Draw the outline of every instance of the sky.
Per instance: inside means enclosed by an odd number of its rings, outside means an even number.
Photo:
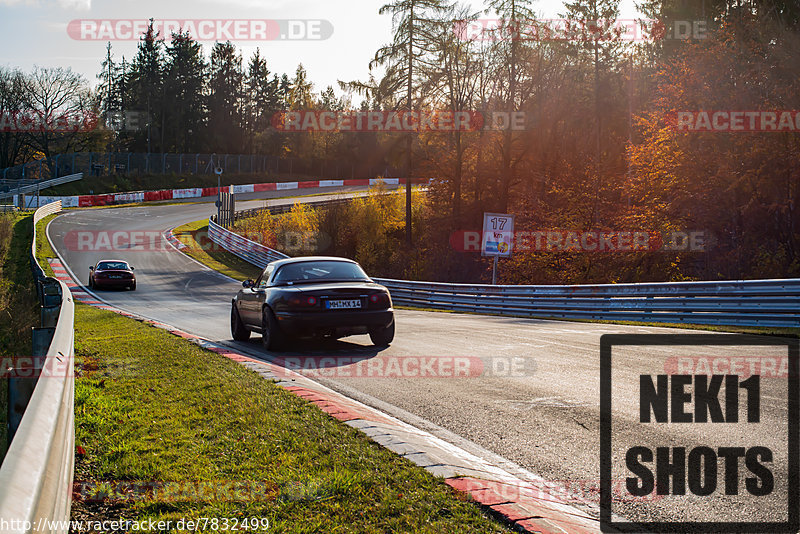
[[[112,38],[112,50],[117,61],[124,55],[128,60],[135,54],[136,40],[126,38],[125,30],[137,21],[156,20],[193,20],[210,37],[225,38],[234,27],[209,21],[243,21],[245,35],[250,39],[231,39],[242,52],[245,65],[257,47],[266,59],[269,71],[292,76],[298,64],[302,62],[317,92],[331,84],[339,95],[337,80],[368,80],[369,63],[377,49],[392,39],[392,16],[377,14],[383,0],[25,0],[0,0],[0,66],[28,71],[35,65],[68,67],[84,76],[91,86],[95,86],[108,39],[101,39],[101,27],[73,21],[127,21],[122,25],[114,23],[119,30]],[[297,20],[282,26],[280,32],[285,35],[312,34],[313,39],[270,39],[273,26],[258,26],[260,20]],[[559,0],[540,0],[532,5],[541,18],[556,18],[565,9]],[[632,0],[621,0],[620,18],[636,18],[636,12]],[[203,40],[204,51],[208,57],[214,40]],[[476,12],[484,6],[479,0],[471,3]],[[81,27],[85,34],[95,39],[81,38]]]

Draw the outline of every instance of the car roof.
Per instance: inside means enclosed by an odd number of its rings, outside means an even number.
[[[115,262],[124,263],[129,266],[129,262],[125,260],[115,259],[102,259],[97,262],[96,265],[102,263],[107,262],[111,262],[111,263]]]
[[[320,261],[335,261],[351,263],[358,263],[348,258],[329,256],[304,256],[302,257],[295,257],[278,260],[271,262],[270,264],[275,266],[276,268],[283,265],[296,263]]]

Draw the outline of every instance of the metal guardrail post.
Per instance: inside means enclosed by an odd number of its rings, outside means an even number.
[[[26,357],[13,368],[9,369],[8,388],[7,441],[10,445],[17,431],[28,406],[39,378],[45,356],[52,341],[55,331],[54,327],[39,328],[32,328],[32,354],[29,368],[25,364]]]
[[[43,279],[39,285],[41,288],[41,300],[40,319],[42,327],[54,327],[57,323],[59,310],[61,305],[62,297],[60,285],[56,279],[47,277]]]

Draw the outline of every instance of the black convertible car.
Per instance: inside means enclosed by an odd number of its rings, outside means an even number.
[[[324,337],[337,338],[358,334],[368,334],[375,345],[386,346],[393,340],[395,328],[391,298],[387,289],[371,280],[357,262],[348,259],[333,257],[300,257],[275,261],[269,264],[256,281],[246,280],[232,302],[231,317],[231,330],[234,340],[241,341],[247,340],[252,332],[261,333],[263,346],[268,350],[278,349],[288,337]]]
[[[124,261],[120,260],[101,260],[94,266],[89,267],[88,287],[94,289],[113,287],[123,287],[132,290],[136,290],[136,278],[134,272],[134,268]]]

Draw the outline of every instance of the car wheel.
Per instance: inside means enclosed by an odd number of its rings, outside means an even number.
[[[131,291],[135,291],[136,289],[136,284],[135,282],[130,286],[129,287]]]
[[[90,289],[94,289],[94,285],[93,281],[91,277],[90,276],[88,282],[88,286]]]
[[[265,307],[262,312],[262,344],[265,350],[279,350],[283,344],[284,338],[274,314],[271,309]]]
[[[245,341],[249,339],[251,332],[247,330],[241,320],[236,307],[232,305],[231,314],[231,332],[232,336],[235,341]]]
[[[395,323],[393,318],[389,326],[370,329],[369,334],[372,343],[377,346],[388,346],[393,340],[395,332]]]

